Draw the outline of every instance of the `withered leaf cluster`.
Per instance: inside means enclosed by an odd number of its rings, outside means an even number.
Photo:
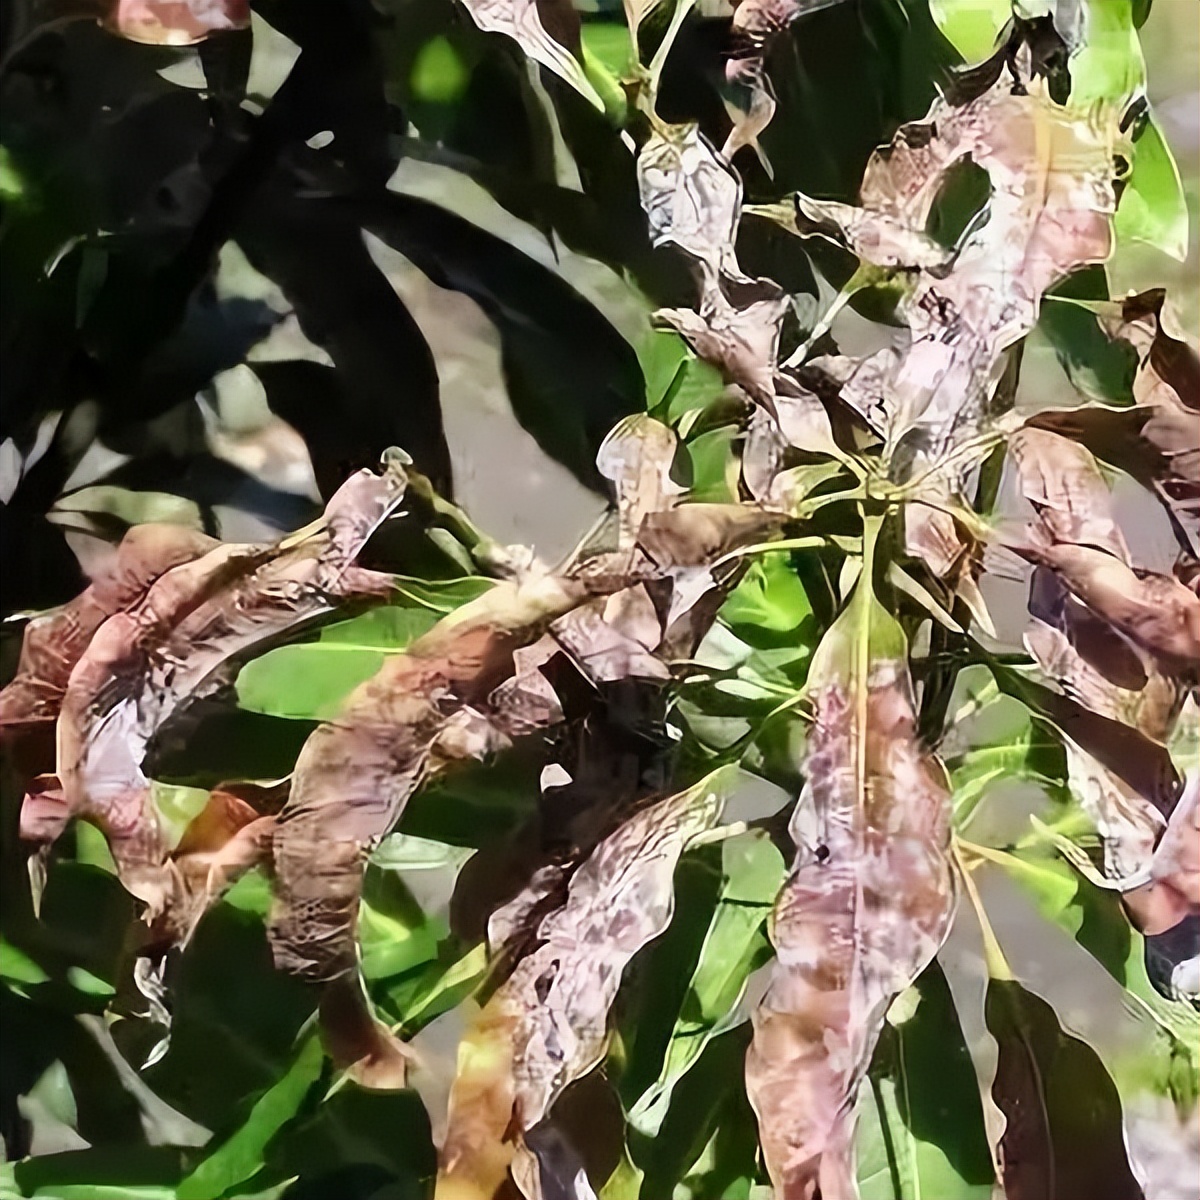
[[[361,565],[368,542],[384,528],[452,511],[399,451],[345,480],[317,522],[271,544],[229,544],[171,525],[134,526],[92,584],[69,605],[28,621],[14,679],[0,693],[0,730],[32,748],[20,830],[37,868],[72,819],[98,826],[147,927],[136,951],[159,965],[189,943],[206,912],[239,876],[260,867],[273,894],[267,936],[275,969],[313,985],[325,1049],[339,1070],[369,1089],[409,1086],[420,1019],[391,1026],[376,1014],[363,954],[366,873],[373,854],[436,789],[510,753],[532,753],[541,769],[536,855],[510,844],[512,869],[474,916],[478,956],[448,1094],[429,1101],[438,1148],[436,1200],[632,1198],[644,1180],[628,1137],[604,1179],[560,1115],[574,1087],[601,1069],[624,1088],[623,991],[676,916],[678,869],[718,842],[755,838],[786,853],[784,882],[717,992],[735,1004],[679,1023],[714,1039],[744,1026],[744,1096],[755,1117],[759,1170],[778,1200],[856,1200],[859,1128],[896,1046],[972,910],[988,975],[974,1018],[981,1119],[996,1185],[1013,1200],[1107,1182],[1123,1200],[1142,1193],[1122,1132],[1123,1091],[1002,953],[979,884],[993,864],[1051,877],[1063,858],[1082,897],[1099,896],[1126,940],[1179,930],[1200,913],[1200,766],[1185,757],[1200,674],[1200,356],[1171,326],[1161,291],[1091,305],[1087,317],[1137,365],[1127,403],[1017,404],[1022,347],[1063,280],[1110,257],[1130,134],[1121,105],[1065,103],[1036,49],[1037,22],[1014,21],[996,58],[959,79],[869,158],[854,203],[794,193],[771,204],[744,204],[743,163],[776,112],[770,48],[834,0],[736,3],[723,79],[737,99],[725,144],[699,124],[666,122],[656,108],[662,65],[692,5],[625,4],[633,42],[651,25],[659,52],[622,82],[634,116],[623,135],[650,245],[689,267],[693,299],[652,316],[720,376],[720,398],[682,416],[666,402],[617,422],[600,445],[595,469],[610,486],[611,513],[561,564],[491,543],[457,513],[460,557],[489,583],[393,651],[309,732],[286,780],[222,782],[179,837],[169,835],[149,763],[157,738],[185,727],[200,700],[224,696],[242,664],[343,614],[384,607],[400,593],[404,577]],[[962,681],[981,669],[1050,752],[1005,757],[984,784],[1019,775],[1053,783],[1061,811],[1009,840],[975,841],[964,795],[979,783],[959,763],[967,713],[988,707]],[[469,19],[603,112],[576,9],[566,2],[463,0]],[[796,239],[833,241],[860,266],[824,318],[808,321],[782,282],[744,271],[737,242],[743,219],[777,221]],[[248,22],[239,5],[118,3],[109,19],[124,37],[176,45]],[[1114,494],[1128,482],[1157,497],[1178,543],[1175,563],[1145,562]],[[882,284],[892,301],[885,336],[867,353],[841,352],[837,316],[860,290]],[[987,200],[948,245],[932,232],[949,185],[968,163],[986,178]],[[725,816],[748,773],[787,786],[787,808],[765,819]],[[728,434],[723,500],[694,486],[699,443],[716,429]],[[1027,598],[1017,644],[1004,643],[995,585],[1017,580]],[[1048,1069],[1096,1080],[1096,1102],[1076,1123]],[[619,749],[612,712],[634,710],[648,761]],[[782,612],[769,594],[773,570],[804,596],[805,613]],[[1175,1038],[1177,1011],[1157,995],[1137,1001]],[[1087,1137],[1105,1138],[1102,1155],[1080,1153]],[[485,847],[463,872],[490,867]]]

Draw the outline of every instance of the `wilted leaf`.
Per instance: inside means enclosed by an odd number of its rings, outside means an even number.
[[[747,1090],[759,1120],[764,1156],[773,1182],[782,1195],[854,1195],[853,1142],[855,1102],[888,1005],[928,964],[946,936],[954,906],[954,890],[945,853],[949,830],[949,796],[940,767],[924,755],[917,741],[904,635],[875,598],[866,573],[848,607],[820,644],[809,674],[808,692],[815,712],[807,759],[808,781],[789,827],[798,848],[797,861],[777,903],[771,935],[779,957],[770,986],[754,1016],[755,1035],[747,1060]]]
[[[1155,744],[1164,742],[1179,712],[1183,692],[1171,681],[1158,674],[1147,674],[1136,654],[1100,619],[1069,595],[1061,584],[1038,570],[1032,580],[1031,610],[1035,619],[1025,641],[1039,666],[1087,710],[1116,725],[1128,727]],[[1071,789],[1103,838],[1105,874],[1126,887],[1143,880],[1150,854],[1162,828],[1165,798],[1157,785],[1152,788],[1113,769],[1097,744],[1097,732],[1080,723],[1076,728],[1063,725]],[[1127,760],[1138,752],[1133,740],[1123,753]]]
[[[1132,386],[1136,407],[1119,412],[1089,405],[1075,410],[1046,412],[1034,418],[1032,422],[1082,440],[1100,457],[1124,469],[1156,493],[1172,517],[1182,548],[1194,559],[1200,556],[1200,357],[1193,346],[1164,329],[1166,296],[1162,289],[1127,298],[1118,316],[1104,322],[1114,336],[1132,345],[1138,354],[1139,367]]]
[[[720,157],[694,125],[658,128],[638,157],[639,191],[655,246],[673,242],[698,263],[701,289],[699,309],[665,309],[655,319],[679,331],[694,347],[700,357],[716,366],[725,378],[742,386],[757,403],[774,412],[774,379],[780,333],[788,299],[772,280],[749,280],[738,266],[734,245],[741,204],[741,181],[729,164]]]
[[[250,28],[250,0],[111,0],[110,10],[102,23],[114,32],[133,41],[168,46],[186,46],[201,42],[213,33]]]
[[[57,612],[34,618],[25,630],[16,676],[0,693],[0,726],[56,720],[72,669],[85,652],[93,635],[107,618],[136,604],[159,576],[174,567],[197,558],[216,547],[217,541],[192,529],[170,525],[146,525],[132,528],[125,536],[107,570],[78,597]]]
[[[1017,467],[1025,497],[1030,501],[1053,542],[1095,547],[1126,563],[1131,561],[1123,535],[1113,515],[1110,491],[1090,453],[1072,441],[1041,429],[1025,428],[1009,438],[1008,449]]]
[[[1150,861],[1150,882],[1125,894],[1125,903],[1144,933],[1154,935],[1173,928],[1190,915],[1200,911],[1200,772],[1192,770],[1184,793],[1180,798]]]
[[[668,127],[654,133],[643,147],[638,159],[639,191],[654,245],[675,244],[704,268],[705,275],[714,279],[726,272],[739,275],[733,248],[740,211],[742,191],[739,175],[721,158],[695,125]]]
[[[607,1039],[607,1016],[626,964],[641,947],[664,931],[672,915],[674,866],[689,841],[717,821],[731,777],[720,771],[691,788],[641,810],[605,839],[571,878],[565,902],[538,922],[536,948],[518,962],[512,974],[489,1001],[460,1046],[458,1074],[451,1093],[449,1126],[442,1152],[437,1195],[462,1198],[491,1196],[518,1154],[525,1156],[524,1171],[538,1173],[522,1146],[522,1135],[541,1121],[568,1083],[589,1071],[601,1059]]]
[[[354,934],[364,852],[392,828],[409,797],[423,782],[457,760],[483,756],[503,744],[498,715],[488,716],[487,697],[512,671],[512,652],[537,640],[552,622],[590,598],[586,585],[548,575],[524,584],[503,583],[446,617],[349,695],[336,722],[321,725],[306,743],[297,764],[292,791],[275,836],[274,851],[279,900],[270,930],[278,965],[309,978],[328,981],[354,971],[356,958]]]
[[[58,726],[59,775],[72,813],[93,816],[104,829],[126,886],[147,904],[152,920],[172,904],[178,877],[164,870],[162,839],[149,804],[149,787],[141,765],[152,736],[179,710],[222,683],[232,660],[258,643],[330,610],[341,597],[357,594],[381,596],[390,592],[390,577],[358,568],[353,561],[369,537],[402,499],[406,480],[397,463],[380,476],[364,471],[352,477],[331,500],[321,527],[267,547],[224,545],[159,577],[139,603],[106,619],[71,675]]]
[[[627,549],[636,543],[643,519],[649,513],[666,510],[674,506],[677,497],[684,489],[671,478],[671,470],[678,443],[675,433],[670,427],[644,414],[637,414],[620,421],[603,441],[597,457],[597,469],[614,484],[619,517],[619,546]]]
[[[1200,656],[1200,598],[1176,578],[1144,572],[1140,574],[1110,554],[1087,546],[1059,544],[1045,548],[1023,547],[1022,555],[1052,570],[1081,602],[1136,646],[1143,650],[1164,674],[1188,681],[1195,678]]]
[[[718,284],[705,289],[698,312],[688,309],[663,309],[654,318],[668,325],[686,338],[699,356],[716,367],[729,382],[736,383],[769,412],[775,411],[775,391],[774,380],[782,322],[790,302],[771,281],[760,281],[746,288],[754,298],[742,306],[732,305]]]
[[[528,57],[559,76],[599,109],[604,110],[604,103],[589,80],[577,55],[580,50],[580,18],[567,0],[463,0],[477,26],[486,31],[503,33],[514,40]]]

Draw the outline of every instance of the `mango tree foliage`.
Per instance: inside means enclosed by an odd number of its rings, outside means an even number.
[[[894,1200],[1169,1196],[1196,1175],[1197,1034],[1200,358],[1161,289],[1110,296],[1103,266],[1128,238],[1186,250],[1177,172],[1145,93],[1141,3],[954,0],[741,0],[721,16],[685,0],[576,6],[565,0],[378,0],[373,4],[143,2],[45,12],[23,4],[0,73],[15,115],[2,126],[13,306],[5,306],[7,527],[21,572],[0,706],[5,766],[0,1002],[6,1045],[0,1193],[23,1197],[285,1198]],[[561,553],[503,542],[501,514],[458,501],[463,362],[509,407],[519,438],[605,508]],[[105,65],[82,137],[28,81],[55,70],[73,85]],[[1065,372],[1053,398],[1022,385],[1029,339],[1049,341]],[[1165,557],[1126,519],[1133,493],[1163,518]],[[163,143],[136,160],[105,139],[148,129]],[[490,469],[515,482],[505,446]]]

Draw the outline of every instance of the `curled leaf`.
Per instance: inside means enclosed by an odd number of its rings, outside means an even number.
[[[718,368],[726,379],[737,384],[769,412],[775,412],[775,391],[774,380],[783,318],[789,307],[789,300],[768,280],[754,285],[754,294],[760,296],[741,307],[731,304],[718,284],[706,289],[698,311],[679,309],[659,310],[654,319],[673,328],[688,340],[698,355]]]
[[[774,412],[774,380],[782,323],[789,301],[773,281],[747,279],[738,265],[734,246],[742,195],[740,178],[693,125],[658,128],[638,157],[639,191],[655,246],[673,242],[698,263],[701,282],[699,309],[669,309],[656,313],[656,320],[677,330],[693,345],[699,355],[716,366],[729,381],[739,384],[758,403]]]
[[[0,727],[52,721],[57,718],[70,675],[98,628],[107,618],[136,604],[156,579],[170,569],[194,559],[218,546],[216,540],[183,526],[152,524],[132,527],[124,537],[110,566],[79,596],[58,611],[34,618],[25,629],[16,675],[0,693]]]
[[[670,472],[679,441],[671,428],[645,414],[636,414],[621,420],[606,437],[597,455],[597,469],[615,485],[619,519],[619,546],[626,549],[636,543],[642,520],[648,513],[667,510],[673,507],[683,488],[672,480]]]
[[[849,608],[827,634],[815,656],[808,681],[814,716],[806,763],[808,781],[789,828],[797,845],[797,860],[776,905],[771,936],[779,957],[767,991],[754,1016],[754,1037],[747,1059],[747,1091],[758,1118],[765,1161],[778,1195],[790,1197],[852,1197],[857,1195],[853,1162],[855,1102],[888,1006],[929,963],[947,934],[954,906],[954,888],[946,856],[949,826],[949,794],[942,771],[919,747],[903,634],[874,597],[864,577]]]
[[[567,82],[582,96],[604,112],[604,102],[589,80],[579,59],[579,15],[567,0],[463,0],[463,4],[478,27],[488,33],[501,33],[510,38],[534,61]]]
[[[1119,526],[1112,513],[1110,492],[1092,456],[1083,446],[1043,429],[1024,428],[1009,439],[1008,449],[1016,464],[1024,494],[1034,507],[1052,541],[1097,548],[1126,563],[1130,562],[1129,552]]]
[[[1189,774],[1187,785],[1153,854],[1148,883],[1125,894],[1124,901],[1142,931],[1152,935],[1174,928],[1189,915],[1200,912],[1200,773],[1194,770]]]
[[[350,694],[337,720],[321,725],[307,740],[297,763],[291,792],[274,837],[277,900],[269,932],[277,965],[312,980],[329,981],[355,971],[355,934],[365,852],[390,830],[416,788],[454,761],[485,756],[504,743],[504,734],[487,713],[488,696],[512,673],[514,652],[538,640],[552,622],[591,597],[585,584],[550,576],[523,583],[502,583],[445,618]]]
[[[1101,458],[1121,468],[1155,493],[1167,510],[1184,553],[1194,560],[1200,558],[1200,358],[1194,346],[1164,329],[1166,296],[1162,289],[1127,298],[1116,315],[1102,320],[1113,336],[1134,346],[1140,362],[1133,383],[1134,406],[1118,409],[1090,404],[1067,410],[1050,410],[1032,417],[1029,423],[1079,440]]]
[[[994,400],[1005,366],[1005,352],[1034,327],[1044,291],[1081,265],[1103,261],[1112,247],[1111,217],[1115,207],[1113,155],[1117,133],[1115,113],[1102,107],[1084,117],[1055,103],[1042,82],[1031,78],[1018,88],[1004,78],[962,105],[939,98],[926,121],[903,126],[889,147],[875,153],[866,169],[858,209],[798,199],[797,206],[837,225],[848,244],[894,264],[907,254],[916,270],[911,289],[899,308],[912,336],[905,351],[860,409],[874,417],[886,437],[891,474],[936,506],[913,508],[907,519],[908,546],[942,576],[961,565],[960,534],[944,510],[961,490],[967,473],[991,450],[987,432],[997,414]],[[935,201],[953,166],[968,159],[988,173],[992,191],[986,219],[970,225],[949,262],[938,263],[924,236]]]
[[[741,181],[727,162],[723,161],[695,125],[664,127],[652,135],[640,152],[637,165],[639,191],[654,245],[675,244],[696,260],[713,280],[724,272],[740,276],[733,250],[742,196]]]
[[[320,528],[284,539],[278,546],[223,545],[160,576],[137,604],[106,619],[71,674],[57,728],[59,773],[71,812],[93,818],[103,827],[125,885],[147,904],[152,921],[174,902],[178,876],[164,872],[165,848],[141,765],[155,732],[186,706],[223,683],[233,660],[257,644],[326,612],[345,595],[387,595],[392,579],[357,567],[353,561],[371,534],[401,500],[405,484],[403,472],[389,468],[381,477],[365,471],[353,476],[331,500]]]
[[[607,1018],[626,964],[643,946],[665,930],[673,910],[673,870],[688,842],[717,821],[731,776],[720,771],[683,792],[642,809],[601,842],[570,880],[565,901],[537,924],[537,947],[518,962],[510,977],[490,999],[460,1046],[458,1073],[451,1092],[448,1132],[442,1148],[437,1197],[491,1197],[523,1145],[523,1135],[541,1121],[565,1087],[598,1064],[607,1042]],[[524,1172],[538,1171],[526,1158]]]

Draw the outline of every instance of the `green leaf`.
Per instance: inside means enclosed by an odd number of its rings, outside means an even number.
[[[327,720],[336,716],[345,700],[354,689],[377,673],[388,655],[399,652],[436,623],[438,614],[427,605],[388,605],[324,629],[317,641],[279,647],[247,663],[238,674],[236,689],[240,708],[266,715],[303,720]],[[449,602],[445,593],[438,600],[443,604]],[[449,593],[456,599],[462,593]]]
[[[365,878],[363,903],[360,912],[361,961],[364,978],[373,981],[399,975],[436,958],[439,939],[447,930],[426,917],[396,871],[382,870],[373,863]]]
[[[488,965],[487,946],[481,943],[448,966],[424,976],[412,987],[390,988],[387,994],[388,1003],[402,1021],[409,1033],[453,1008],[473,990],[483,977]]]
[[[216,1200],[230,1189],[251,1179],[262,1167],[268,1144],[284,1125],[296,1116],[305,1097],[322,1074],[325,1057],[316,1033],[307,1036],[287,1073],[256,1101],[244,1123],[178,1185],[177,1200]]]
[[[700,502],[721,502],[734,503],[738,502],[737,483],[737,464],[732,447],[739,434],[737,426],[729,425],[706,431],[690,439],[685,446],[691,463],[692,479],[690,499]]]
[[[7,982],[25,985],[35,985],[47,981],[50,977],[31,957],[0,936],[0,978]]]
[[[806,591],[790,565],[788,555],[784,553],[766,553],[759,555],[721,608],[721,618],[740,636],[746,636],[746,631],[763,630],[785,633],[796,630],[812,612]]]
[[[591,21],[581,24],[581,38],[584,51],[600,63],[614,76],[620,78],[629,74],[635,59],[634,49],[627,25],[623,22],[603,21]]]
[[[1141,92],[1145,82],[1145,64],[1135,25],[1132,0],[1084,0],[1084,44],[1070,57],[1071,104],[1085,109],[1099,102],[1107,102],[1122,106]]]
[[[634,1128],[650,1137],[657,1134],[667,1113],[676,1083],[691,1069],[711,1039],[730,1027],[730,1023],[751,972],[771,953],[764,931],[765,921],[785,876],[784,864],[778,849],[762,834],[753,834],[725,840],[722,849],[723,881],[715,909],[673,1031],[658,1079],[639,1099],[628,1116]]]
[[[56,1185],[49,1189],[39,1189],[26,1195],[37,1198],[43,1197],[47,1200],[177,1200],[176,1189],[170,1186],[85,1183],[87,1184]]]
[[[10,205],[17,206],[26,200],[26,184],[7,147],[0,145],[0,202]]]
[[[1103,331],[1090,303],[1108,301],[1110,286],[1103,266],[1092,266],[1076,272],[1045,295],[1030,350],[1035,349],[1037,337],[1045,337],[1073,385],[1089,398],[1125,407],[1133,402],[1133,383],[1138,367],[1138,355],[1132,345],[1123,339],[1112,339]]]
[[[426,103],[453,104],[464,94],[469,82],[469,70],[451,43],[445,37],[435,37],[426,42],[418,51],[411,70],[410,85],[415,96]]]
[[[940,31],[968,63],[978,62],[987,58],[993,53],[1000,34],[1012,16],[1011,0],[930,0],[929,9]]]
[[[1179,170],[1159,125],[1151,113],[1135,142],[1131,175],[1121,197],[1115,219],[1115,230],[1119,241],[1139,241],[1149,244],[1181,262],[1187,259],[1189,235],[1189,218]]]
[[[337,716],[346,698],[353,690],[378,672],[387,657],[383,651],[347,646],[327,646],[317,643],[313,646],[303,645],[280,647],[247,664],[239,674],[236,686],[238,702],[242,708],[267,715],[293,719],[326,721]],[[320,648],[320,653],[314,653],[314,646]]]
[[[260,868],[255,868],[241,877],[223,896],[222,902],[244,912],[250,913],[265,919],[270,909],[273,897],[270,883],[264,871]]]
[[[856,1143],[861,1200],[912,1200],[913,1196],[942,1200],[989,1200],[994,1180],[976,1078],[948,985],[936,962],[892,1007],[871,1066],[869,1095],[864,1091]],[[915,1003],[909,1012],[898,1011]]]
[[[1190,1060],[1192,1073],[1200,1072],[1200,1016],[1186,1003],[1169,1001],[1155,989],[1146,970],[1144,938],[1131,924],[1116,894],[1091,884],[1062,859],[1031,848],[1013,853],[992,852],[988,855],[1030,896],[1042,917],[1068,932],[1129,994],[1129,1003],[1158,1026],[1174,1046],[1164,1046],[1170,1059],[1179,1049]],[[1145,1063],[1141,1065],[1160,1074],[1156,1085],[1166,1085],[1171,1063]]]

